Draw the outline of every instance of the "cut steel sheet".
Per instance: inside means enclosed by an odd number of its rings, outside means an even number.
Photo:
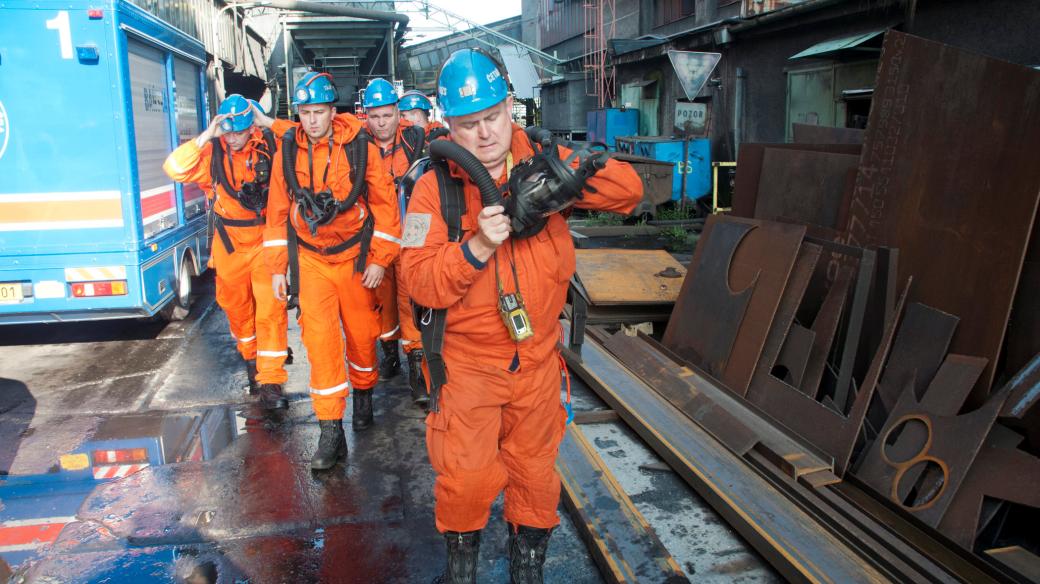
[[[781,368],[784,373],[782,379],[790,385],[797,388],[801,388],[809,357],[815,342],[815,333],[810,329],[801,326],[797,324],[793,324],[790,329],[773,370]]]
[[[859,160],[859,155],[774,148],[765,148],[754,214],[757,219],[774,220],[781,217],[834,229],[843,230],[846,226],[840,221],[842,208],[847,208],[847,184],[850,173],[854,173]]]
[[[856,128],[843,128],[806,124],[794,123],[792,126],[794,143],[803,144],[852,144],[863,145],[864,131]]]
[[[815,399],[819,397],[820,384],[826,368],[827,360],[833,345],[851,284],[852,274],[851,268],[845,267],[840,269],[834,285],[829,289],[822,305],[813,321],[814,343],[807,362],[802,384],[798,387],[807,395]]]
[[[960,318],[922,304],[914,302],[909,304],[893,346],[892,355],[879,382],[878,399],[872,406],[871,419],[877,428],[883,425],[899,398],[901,391],[909,385],[919,400],[942,363]]]
[[[731,212],[733,216],[749,218],[754,218],[760,185],[763,161],[766,148],[785,149],[855,155],[860,155],[863,146],[856,144],[781,144],[747,143],[740,145]]]
[[[797,312],[822,253],[822,246],[805,242],[799,252],[795,264],[776,310],[772,326],[763,347],[755,372],[756,377],[763,375],[772,374],[795,319]]]
[[[732,265],[739,245],[756,226],[752,223],[719,220],[717,214],[708,218],[691,264],[691,270],[684,282],[664,335],[664,343],[712,375],[720,378],[724,377],[727,365],[758,278],[758,271],[753,272],[745,283],[734,290],[731,277]]]
[[[739,396],[746,393],[798,254],[805,231],[804,226],[713,215],[706,223],[701,245],[696,250],[690,275],[685,281],[663,339],[665,346],[696,365],[705,369]],[[750,291],[745,310],[734,309],[730,290]],[[707,282],[700,272],[699,261],[713,268],[707,273],[720,274]],[[719,240],[727,244],[716,248],[713,232],[719,228],[724,237]],[[741,234],[734,252],[730,242],[737,238],[735,234]],[[704,360],[706,352],[717,358]]]
[[[972,412],[958,416],[944,416],[933,413],[909,390],[905,389],[878,437],[870,446],[856,474],[863,482],[875,489],[892,503],[911,513],[926,524],[935,527],[940,523],[981,448],[1007,396],[1005,391],[992,396],[983,406]],[[892,451],[893,437],[910,425],[919,426],[924,432],[924,438],[910,457]],[[912,478],[911,469],[925,467],[943,475],[932,489],[918,488],[912,497],[900,497],[900,492],[910,492],[911,488],[900,483]]]
[[[867,407],[874,393],[881,368],[887,358],[895,332],[898,315],[902,313],[910,283],[909,281],[901,295],[895,312],[886,324],[883,341],[872,362],[847,416],[842,415],[773,376],[764,368],[759,369],[746,398],[774,419],[832,457],[836,475],[843,476],[848,466],[852,452],[861,431]]]
[[[980,387],[987,391],[992,383],[1040,194],[1040,164],[1035,163],[1040,141],[1040,71],[1009,63],[892,30],[885,37],[871,112],[850,212],[849,243],[857,246],[884,245],[900,249],[899,277],[915,277],[913,299],[962,318],[950,350],[989,359]],[[976,406],[984,400],[981,391],[971,399]]]

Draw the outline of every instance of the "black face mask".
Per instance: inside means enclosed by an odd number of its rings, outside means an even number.
[[[586,185],[586,181],[605,166],[607,155],[602,151],[577,150],[565,159],[560,158],[559,145],[547,131],[542,130],[531,137],[536,151],[535,155],[512,169],[508,185],[510,196],[504,200],[507,215],[512,219],[513,237],[522,239],[536,234],[544,228],[548,216],[565,209],[583,197],[583,190],[593,190]],[[578,159],[578,168],[572,168],[571,163]]]

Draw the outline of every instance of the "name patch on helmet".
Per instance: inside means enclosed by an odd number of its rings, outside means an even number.
[[[476,93],[477,89],[476,85],[471,83],[467,83],[459,88],[459,93],[461,97],[465,98],[473,95]]]
[[[402,247],[411,248],[417,248],[423,246],[431,225],[431,214],[427,213],[408,213],[405,218],[405,224],[403,229],[402,242]]]
[[[306,101],[309,97],[309,93],[306,88],[301,88],[296,91],[296,96],[299,101]]]

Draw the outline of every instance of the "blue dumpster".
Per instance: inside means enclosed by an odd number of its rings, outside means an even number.
[[[672,184],[672,199],[677,201],[681,199],[683,194],[683,176],[685,176],[685,197],[690,200],[711,194],[711,180],[712,172],[710,154],[710,140],[705,138],[684,140],[670,137],[620,136],[616,138],[618,151],[663,161],[675,163],[675,167]]]
[[[612,152],[616,150],[615,138],[619,136],[630,136],[638,133],[639,121],[639,113],[637,109],[624,109],[610,108],[587,111],[587,140],[591,142],[604,142]]]

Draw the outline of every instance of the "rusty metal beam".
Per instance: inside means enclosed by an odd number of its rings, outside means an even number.
[[[871,559],[860,556],[813,520],[810,516],[704,431],[697,426],[614,359],[596,342],[590,339],[585,345],[581,362],[568,351],[563,351],[571,370],[582,377],[679,475],[719,512],[721,516],[788,580],[795,582],[879,582],[887,580],[873,564]]]
[[[560,446],[556,467],[561,478],[563,501],[574,521],[575,525],[606,581],[612,584],[648,582],[662,582],[678,584],[689,581],[678,564],[661,543],[650,525],[634,505],[578,426],[572,424],[568,429]]]

